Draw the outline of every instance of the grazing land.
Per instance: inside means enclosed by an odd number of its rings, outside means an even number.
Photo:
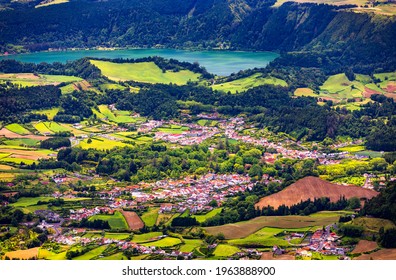
[[[58,75],[44,75],[29,73],[17,73],[15,74],[0,74],[0,82],[9,81],[17,85],[24,87],[36,86],[53,85],[57,85],[61,83],[70,83],[83,80],[81,78],[72,76]]]
[[[30,131],[29,131],[21,125],[14,123],[6,126],[5,127],[5,128],[12,132],[17,133],[15,134],[25,135],[30,134]]]
[[[257,73],[245,78],[243,78],[223,83],[215,84],[211,86],[214,90],[219,90],[225,92],[230,92],[234,94],[238,92],[243,92],[251,88],[263,85],[273,85],[278,86],[287,87],[287,83],[283,80],[277,78],[271,77],[263,77],[261,73]]]
[[[167,71],[163,72],[154,62],[126,63],[116,63],[104,61],[92,60],[91,59],[91,63],[96,66],[101,70],[103,75],[107,77],[111,80],[118,81],[129,81],[129,80],[146,83],[162,83],[166,84],[173,83],[179,85],[185,84],[189,81],[197,81],[201,74],[194,73],[188,70],[182,70],[178,72]]]
[[[231,256],[240,251],[238,247],[228,245],[224,244],[219,244],[213,252],[214,256],[219,257],[226,257]]]
[[[118,230],[127,230],[129,229],[128,224],[126,220],[122,214],[118,211],[115,211],[113,215],[96,215],[89,218],[89,221],[99,220],[108,221],[111,229]]]
[[[214,235],[221,233],[223,233],[226,239],[237,239],[244,238],[257,231],[265,227],[274,227],[284,229],[295,229],[308,227],[315,226],[320,226],[327,225],[332,223],[337,222],[341,214],[335,213],[330,213],[326,212],[325,211],[326,215],[318,216],[313,215],[307,216],[264,216],[258,217],[248,221],[241,222],[219,226],[209,227],[204,228],[207,233]]]
[[[149,210],[141,215],[141,218],[146,226],[151,227],[155,225],[157,221],[158,215],[159,215],[158,212],[159,209],[157,208],[149,208]]]

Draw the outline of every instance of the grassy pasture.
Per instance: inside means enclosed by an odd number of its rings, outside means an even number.
[[[22,197],[18,199],[17,202],[10,204],[11,206],[16,207],[25,207],[33,205],[37,205],[37,202],[40,201],[48,201],[55,198],[51,197]]]
[[[116,211],[113,215],[95,215],[89,218],[89,221],[100,220],[108,221],[111,228],[111,229],[122,230],[128,230],[129,228],[127,223],[124,217],[120,212]]]
[[[109,90],[124,90],[126,87],[123,86],[118,84],[110,83],[103,83],[105,84],[101,84],[99,87],[102,91]]]
[[[359,152],[365,150],[365,147],[360,145],[351,145],[353,146],[349,146],[338,148],[339,151],[346,152],[344,151],[352,153],[357,152]]]
[[[343,160],[342,162],[338,164],[334,164],[324,165],[318,167],[320,174],[324,174],[334,176],[341,176],[347,174],[349,173],[347,172],[354,171],[359,169],[366,170],[368,167],[369,163],[368,161],[352,160]]]
[[[305,232],[309,231],[313,227],[309,227],[289,229],[265,227],[250,235],[244,238],[238,239],[231,239],[228,243],[235,245],[257,245],[269,247],[276,245],[284,247],[285,246],[290,246],[288,242],[282,238],[274,236],[285,231],[288,232]]]
[[[287,83],[283,80],[277,78],[271,77],[262,77],[263,74],[257,73],[250,76],[232,81],[224,83],[216,84],[211,86],[213,90],[217,90],[226,92],[230,92],[234,94],[237,92],[243,92],[251,88],[263,85],[271,85],[287,87]]]
[[[166,237],[160,240],[146,243],[145,243],[141,245],[149,246],[153,246],[163,248],[172,247],[182,243],[180,239],[179,238],[171,237]]]
[[[134,118],[130,116],[128,111],[111,111],[108,107],[107,105],[99,105],[98,107],[100,112],[100,114],[96,115],[100,118],[106,118],[110,121],[118,123],[132,123],[136,122],[136,118]]]
[[[94,259],[99,257],[107,247],[107,245],[103,245],[105,246],[100,246],[84,254],[73,259],[74,260],[89,260]]]
[[[83,79],[74,76],[56,75],[45,75],[29,73],[17,73],[15,74],[0,74],[0,81],[9,81],[15,84],[19,85],[23,87],[35,86],[52,85],[56,85],[64,82],[68,83],[80,81]]]
[[[227,257],[231,256],[240,251],[240,249],[234,246],[229,245],[225,244],[219,244],[213,252],[214,256],[219,257]]]
[[[294,93],[294,95],[299,97],[303,96],[310,97],[318,97],[318,94],[315,94],[313,90],[309,88],[297,88]]]
[[[149,208],[148,211],[141,215],[141,218],[146,226],[151,227],[155,225],[158,217],[158,208]]]
[[[59,112],[60,108],[52,108],[50,109],[46,109],[33,111],[33,113],[46,115],[47,116],[49,120],[53,120],[54,116]]]
[[[21,135],[25,135],[30,134],[30,131],[29,131],[21,125],[20,124],[12,123],[14,124],[10,124],[5,127],[6,129],[10,130],[10,131]]]
[[[167,84],[172,83],[180,85],[186,84],[189,81],[197,81],[200,76],[200,74],[195,73],[188,70],[182,70],[178,72],[174,72],[168,71],[164,72],[153,62],[129,63],[116,63],[104,61],[92,60],[90,62],[101,70],[102,74],[107,77],[111,80],[118,81],[124,81],[131,80],[139,82],[150,83],[162,83]]]
[[[378,233],[381,227],[384,227],[384,229],[391,228],[395,227],[395,225],[392,221],[384,219],[379,218],[363,217],[359,217],[350,222],[354,225],[361,226],[362,226],[366,232],[373,233]]]
[[[24,146],[33,147],[37,147],[37,146],[40,141],[35,139],[25,138],[22,138],[18,139],[6,140],[3,142],[7,145],[14,146]]]
[[[332,223],[337,222],[341,214],[337,213],[330,216],[326,211],[326,215],[322,216],[317,216],[313,215],[307,216],[264,216],[258,217],[248,221],[239,222],[237,223],[211,227],[205,227],[204,230],[208,233],[212,235],[216,235],[220,233],[223,233],[227,239],[238,239],[246,237],[260,229],[265,227],[269,227],[285,229],[292,229],[308,227],[315,226],[320,226],[327,225]]]
[[[138,243],[142,243],[151,241],[156,238],[162,235],[162,232],[152,232],[148,233],[142,234],[137,234],[133,235],[133,237],[132,241]]]
[[[332,182],[337,183],[344,183],[352,185],[361,186],[363,186],[365,182],[365,177],[361,176],[348,176],[346,177],[338,178],[332,181]]]
[[[127,259],[123,254],[122,252],[118,253],[105,257],[99,259],[101,260],[125,260]]]
[[[98,137],[96,138],[91,138],[92,142],[88,144],[88,139],[85,139],[80,142],[78,146],[84,149],[88,149],[91,148],[100,150],[104,150],[111,149],[115,147],[124,147],[129,145],[118,141],[110,140],[102,137]]]
[[[204,222],[208,219],[213,217],[221,212],[222,208],[216,208],[207,213],[203,215],[194,215],[191,217],[196,218],[196,220],[200,223]]]
[[[180,247],[179,251],[184,252],[192,252],[194,249],[199,247],[202,246],[203,243],[202,240],[198,239],[184,239],[184,244],[180,246]]]

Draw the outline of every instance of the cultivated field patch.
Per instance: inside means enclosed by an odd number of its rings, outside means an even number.
[[[134,212],[130,211],[120,211],[124,217],[128,225],[131,230],[136,230],[140,229],[144,227],[144,224],[140,217]]]

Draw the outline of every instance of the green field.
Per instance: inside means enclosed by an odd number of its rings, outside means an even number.
[[[64,94],[68,94],[73,93],[76,89],[74,85],[75,84],[69,84],[67,85],[66,85],[62,87],[60,87],[61,93]]]
[[[223,244],[219,244],[216,248],[213,253],[215,257],[227,257],[231,256],[240,251],[240,249],[234,246]]]
[[[315,94],[313,90],[309,88],[297,88],[294,93],[294,95],[299,97],[303,96],[310,97],[318,97],[318,94]]]
[[[332,181],[332,182],[337,183],[342,183],[359,186],[363,186],[366,180],[365,177],[361,176],[360,177],[354,176],[348,176],[346,177],[338,178]]]
[[[344,152],[344,151],[352,153],[363,151],[365,150],[365,147],[364,146],[356,145],[351,145],[353,146],[349,146],[338,148],[338,150]]]
[[[33,147],[37,147],[37,146],[40,141],[38,140],[27,138],[18,138],[16,139],[8,140],[4,140],[3,143],[7,145],[14,146],[22,146]]]
[[[101,84],[99,87],[102,91],[109,90],[124,90],[126,87],[123,86],[118,84],[108,83],[103,83],[105,84]]]
[[[39,133],[44,134],[52,134],[53,132],[46,126],[45,122],[41,122],[37,123],[33,125],[34,127]]]
[[[182,134],[184,132],[189,130],[189,128],[184,126],[180,126],[173,125],[166,127],[161,127],[157,129],[158,131],[171,134]]]
[[[277,78],[271,77],[263,77],[261,73],[257,73],[250,76],[225,83],[217,84],[211,86],[213,90],[217,90],[227,92],[233,93],[234,94],[238,92],[243,92],[251,88],[263,85],[273,85],[278,86],[287,87],[287,83],[283,80]]]
[[[89,221],[99,220],[108,221],[111,228],[111,229],[118,230],[128,230],[129,228],[127,223],[124,217],[120,212],[116,211],[113,215],[95,215],[89,218]]]
[[[120,111],[114,110],[116,111],[112,111],[105,105],[99,105],[98,107],[101,113],[96,115],[100,118],[107,118],[107,120],[118,123],[134,123],[137,121],[135,117],[130,116],[129,112],[125,111]]]
[[[277,228],[265,227],[254,233],[244,238],[238,239],[232,239],[228,241],[229,244],[236,245],[253,245],[269,247],[276,245],[284,247],[291,245],[287,241],[280,237],[276,237],[277,234],[284,232],[304,232],[308,231],[312,228],[310,227],[290,229]]]
[[[127,260],[127,259],[123,253],[121,251],[120,253],[116,253],[116,254],[101,258],[99,259],[102,260]],[[144,257],[146,257],[145,255]]]
[[[213,217],[218,214],[222,211],[222,208],[217,208],[203,215],[193,215],[192,217],[196,218],[196,220],[200,223],[204,222],[208,219]]]
[[[85,139],[80,142],[78,146],[82,148],[83,149],[87,149],[91,148],[100,150],[104,150],[111,149],[115,147],[124,147],[129,145],[121,142],[100,137],[96,137],[98,138],[91,138],[92,143],[88,143],[88,139]]]
[[[369,90],[375,91],[381,94],[389,93],[388,85],[390,89],[395,85],[396,77],[396,73],[393,72],[389,73],[382,73],[376,74],[373,76],[381,81],[379,82],[367,75],[355,74],[355,80],[350,81],[344,73],[342,73],[330,76],[328,78],[320,88],[319,94],[315,94],[312,89],[306,88],[298,88],[294,93],[295,96],[308,96],[318,98],[325,100],[331,100],[336,104],[333,108],[345,108],[352,111],[355,110],[360,110],[363,105],[370,101],[365,92]]]
[[[163,248],[172,247],[182,243],[180,239],[179,238],[171,237],[166,237],[160,240],[146,243],[145,243],[141,245],[149,246],[153,246]]]
[[[32,113],[38,114],[42,114],[47,116],[49,120],[53,120],[54,116],[59,112],[60,108],[51,108],[53,109],[48,109],[32,111]]]
[[[323,211],[307,216],[261,216],[248,221],[239,222],[220,226],[206,227],[204,229],[208,234],[215,235],[222,233],[224,234],[226,239],[236,239],[245,238],[263,228],[267,227],[285,229],[296,229],[317,226],[327,225],[338,221],[339,217],[345,212],[333,212]]]
[[[151,233],[139,234],[135,234],[133,237],[132,241],[138,243],[142,243],[147,242],[153,239],[154,239],[159,236],[163,235],[163,233],[161,232],[149,232]]]
[[[182,252],[192,252],[194,249],[199,247],[202,246],[203,242],[202,240],[198,239],[184,239],[184,244],[180,246],[180,249],[178,249]]]
[[[105,246],[100,246],[84,254],[73,259],[74,260],[89,260],[94,259],[99,257],[107,247],[107,245],[103,245]]]
[[[141,215],[141,218],[146,226],[149,227],[151,227],[155,225],[157,220],[158,214],[158,208],[149,208],[148,211]]]
[[[68,83],[80,81],[83,79],[74,76],[56,75],[45,75],[29,73],[16,73],[14,74],[0,74],[0,81],[9,81],[15,84],[19,85],[23,87],[37,86],[50,85],[56,85],[62,83]]]
[[[62,132],[70,132],[71,130],[70,128],[62,124],[52,121],[46,121],[44,122],[39,122],[33,125],[37,131],[38,131],[42,134],[50,134]]]
[[[37,205],[37,202],[40,201],[48,201],[55,198],[51,197],[21,197],[23,198],[19,198],[17,202],[10,204],[11,205],[14,207],[25,207],[33,205]]]
[[[10,131],[21,135],[25,135],[30,134],[30,131],[29,131],[21,125],[20,124],[12,123],[14,124],[10,124],[4,127],[9,130],[10,130]]]
[[[102,74],[107,77],[111,80],[118,81],[126,81],[131,80],[139,82],[150,83],[162,83],[167,84],[171,83],[181,85],[185,84],[189,81],[197,81],[201,74],[194,73],[188,70],[182,70],[178,72],[174,72],[168,71],[164,72],[153,62],[129,63],[116,63],[104,61],[92,60],[90,62],[101,70]]]

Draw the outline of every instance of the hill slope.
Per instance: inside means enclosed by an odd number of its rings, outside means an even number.
[[[281,205],[291,206],[300,202],[301,201],[305,201],[309,199],[313,200],[314,198],[329,197],[332,202],[336,202],[340,197],[345,196],[346,200],[352,197],[367,198],[371,198],[379,194],[375,191],[355,186],[344,186],[338,185],[328,182],[316,177],[307,177],[298,181],[281,191],[261,199],[255,206],[261,208],[270,205],[276,209]]]

